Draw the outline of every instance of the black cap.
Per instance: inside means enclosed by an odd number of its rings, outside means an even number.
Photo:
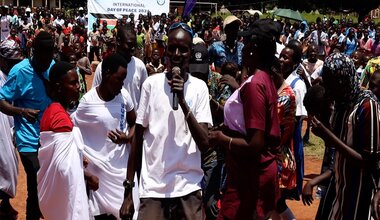
[[[251,25],[250,26],[248,30],[244,31],[238,33],[239,36],[246,37],[250,36],[255,35],[267,38],[272,39],[277,36],[278,36],[281,31],[279,26],[274,21],[270,19],[259,19],[261,20],[257,20]]]
[[[189,67],[190,73],[203,73],[208,74],[209,70],[209,64],[208,51],[206,45],[202,44],[196,44],[194,47],[191,60],[190,61]]]

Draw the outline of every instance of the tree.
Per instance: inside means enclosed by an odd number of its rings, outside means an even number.
[[[362,21],[369,12],[374,9],[380,5],[379,0],[349,0],[351,1],[343,0],[310,0],[305,2],[305,0],[279,0],[279,7],[290,8],[305,11],[311,10],[314,5],[318,8],[328,8],[337,11],[343,11],[348,12],[352,11],[357,12],[359,15],[358,21]]]

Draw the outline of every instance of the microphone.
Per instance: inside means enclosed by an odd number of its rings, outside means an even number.
[[[173,92],[172,105],[173,110],[178,110],[178,97],[176,92]],[[179,76],[181,73],[181,69],[178,67],[176,66],[172,68],[172,79],[173,77],[173,76],[178,74]]]

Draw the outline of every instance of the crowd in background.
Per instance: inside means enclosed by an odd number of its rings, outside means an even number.
[[[302,200],[305,205],[310,205],[315,197],[321,199],[316,219],[368,219],[371,215],[378,219],[380,196],[380,162],[379,104],[380,92],[380,25],[368,18],[355,24],[352,19],[318,18],[313,22],[260,18],[259,14],[250,15],[238,12],[223,19],[205,12],[193,13],[191,17],[181,17],[176,11],[159,15],[124,15],[111,25],[111,20],[98,18],[94,23],[88,25],[87,14],[83,7],[68,11],[1,6],[1,27],[0,62],[2,81],[0,111],[15,118],[17,147],[28,178],[27,219],[40,219],[39,204],[43,215],[48,216],[53,212],[42,192],[57,189],[48,184],[51,173],[45,170],[47,153],[39,148],[50,144],[49,131],[60,132],[74,131],[73,127],[81,128],[85,149],[82,157],[75,161],[82,166],[87,186],[78,180],[87,191],[89,202],[87,208],[95,219],[131,218],[136,208],[141,219],[152,219],[159,210],[157,202],[148,198],[182,198],[176,201],[169,200],[161,204],[165,212],[158,215],[164,219],[194,218],[219,219],[296,219],[286,204],[287,199]],[[320,175],[304,184],[304,145],[310,141],[310,130],[325,141],[325,151]],[[0,217],[16,218],[17,213],[8,202],[14,197],[17,180],[6,178],[12,187],[2,188]],[[48,94],[41,92],[41,88],[67,83],[78,81],[78,98],[66,87]],[[164,97],[174,91],[179,96],[177,101],[182,112],[180,116]],[[187,150],[152,150],[154,146],[188,146]],[[140,188],[140,211],[135,192],[133,202],[131,197],[135,184]],[[39,77],[26,82],[21,76],[23,70]],[[23,97],[29,94],[42,102],[31,105]],[[29,130],[35,139],[26,138],[17,131]],[[87,85],[86,77],[94,74],[93,85]],[[54,125],[54,112],[64,117]],[[71,119],[62,114],[63,109],[72,113]],[[201,208],[193,206],[200,198],[202,202]],[[54,80],[42,79],[48,73]],[[53,107],[49,99],[61,104]],[[129,145],[128,150],[118,149],[123,145]],[[161,181],[174,188],[162,187]],[[46,181],[46,188],[41,188],[41,181]],[[32,179],[41,165],[42,171]],[[10,152],[13,161],[17,160],[14,153]],[[134,183],[136,171],[140,179]],[[43,54],[51,50],[52,57]],[[33,80],[37,80],[39,84],[34,88]],[[39,87],[39,92],[27,93]],[[12,170],[11,176],[17,175],[17,171]],[[7,122],[6,126],[10,128],[13,122]],[[41,144],[37,141],[41,131]],[[160,166],[158,161],[169,163]],[[96,137],[95,132],[105,133]],[[191,206],[185,200],[194,202]],[[166,112],[173,114],[166,117]]]

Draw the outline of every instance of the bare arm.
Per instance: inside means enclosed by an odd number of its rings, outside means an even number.
[[[308,181],[304,187],[302,191],[302,200],[304,205],[311,205],[313,200],[314,200],[312,195],[313,191],[313,187],[317,185],[323,181],[328,179],[331,178],[332,174],[332,171],[330,170],[326,170],[325,172],[318,176]]]
[[[363,159],[362,155],[355,151],[355,150],[348,146],[342,141],[332,132],[328,129],[315,117],[313,117],[312,122],[312,130],[316,135],[320,137],[331,146],[335,146],[336,150],[337,150],[345,156],[352,159],[357,162],[358,162],[362,163]]]
[[[220,131],[210,131],[209,138],[211,143],[219,144],[225,147],[225,149],[236,155],[241,158],[250,158],[258,156],[263,150],[265,146],[264,131],[256,129],[247,129],[247,140],[243,138],[233,138],[228,136],[224,134]]]
[[[132,141],[131,150],[130,154],[129,155],[127,171],[126,179],[131,183],[133,183],[135,173],[140,166],[142,158],[142,152],[143,136],[145,128],[141,125],[137,123],[135,130],[135,135]],[[121,220],[122,219],[127,219],[132,217],[134,212],[134,208],[132,196],[132,188],[125,188],[124,195],[124,199],[121,207],[119,212]]]
[[[14,116],[21,116],[26,118],[29,122],[33,123],[37,120],[38,116],[39,110],[24,108],[17,107],[4,100],[0,100],[0,111],[7,115]]]
[[[136,117],[136,113],[134,109],[130,110],[132,111],[127,112],[127,122],[130,128],[129,129],[129,133],[127,137],[129,143],[130,139],[131,141],[135,133],[135,125]]]

